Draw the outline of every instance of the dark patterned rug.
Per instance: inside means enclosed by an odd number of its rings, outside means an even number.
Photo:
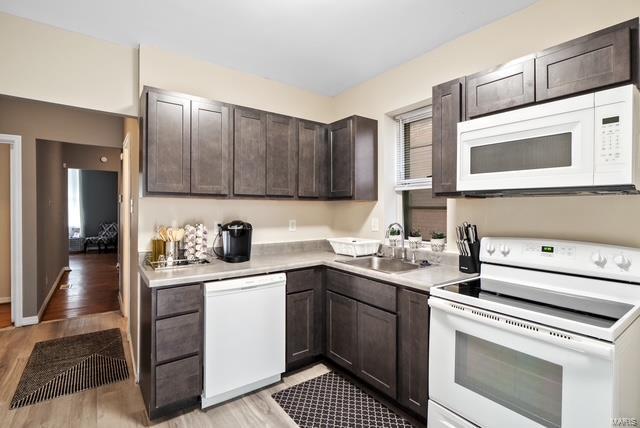
[[[346,379],[333,372],[323,375],[273,394],[272,397],[301,428],[348,427],[413,427],[410,423],[370,396]]]
[[[124,354],[120,330],[116,328],[87,334],[66,337],[36,343],[28,361],[10,405],[11,409],[26,406],[54,398],[107,384],[124,380],[129,377],[127,364]]]

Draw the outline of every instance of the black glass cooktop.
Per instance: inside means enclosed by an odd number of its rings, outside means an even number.
[[[441,287],[443,290],[485,301],[498,303],[531,311],[562,318],[599,327],[609,328],[634,307],[632,305],[614,301],[594,298],[494,280],[490,279],[478,279],[473,281]]]

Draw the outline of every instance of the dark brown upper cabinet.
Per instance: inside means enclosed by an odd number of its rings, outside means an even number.
[[[142,159],[145,194],[192,195],[226,198],[264,198],[377,200],[377,121],[356,115],[330,125],[309,121],[145,86],[140,102],[140,114],[143,148]]]
[[[638,18],[585,36],[548,49],[538,54],[536,60],[536,100],[543,100],[551,99],[614,84],[626,82],[639,77],[632,75],[632,69],[638,66],[631,61],[637,61],[638,39]],[[635,52],[632,56],[632,48]]]
[[[465,78],[460,78],[434,87],[432,95],[432,109],[433,113],[432,130],[433,135],[432,144],[432,188],[434,195],[445,196],[452,196],[457,194],[456,188],[457,182],[457,123],[463,120],[465,116],[465,99],[464,94]]]
[[[192,101],[191,108],[191,193],[196,194],[219,195],[227,195],[229,191],[230,141],[230,122],[229,107],[220,103],[196,101]]]
[[[329,194],[331,198],[362,200],[377,200],[377,121],[359,116],[353,116],[330,124],[328,130],[329,154]]]
[[[266,194],[269,196],[276,196],[293,197],[296,193],[297,161],[297,141],[295,133],[295,120],[290,117],[267,113],[266,124]]]
[[[235,107],[234,113],[234,194],[245,196],[266,196],[266,191],[266,112],[245,108]]]
[[[474,74],[466,77],[466,118],[469,119],[473,117],[521,106],[535,102],[535,75],[534,71],[535,67],[533,55],[501,66]]]
[[[302,198],[318,198],[327,196],[327,169],[328,164],[327,153],[326,129],[323,125],[311,122],[300,120],[298,124],[298,196]]]
[[[146,192],[177,193],[189,194],[191,174],[190,123],[190,100],[180,97],[158,92],[147,92],[146,115],[142,125],[146,127],[145,159],[146,171]]]

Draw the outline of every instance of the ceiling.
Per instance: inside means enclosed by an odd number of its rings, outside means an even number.
[[[455,38],[532,4],[535,0],[244,0],[27,0],[0,0],[0,11],[116,43],[134,46],[141,44],[154,46],[326,95],[332,96],[424,53]]]

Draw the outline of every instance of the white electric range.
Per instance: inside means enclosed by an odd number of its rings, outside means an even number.
[[[566,428],[636,426],[640,423],[640,259],[640,249],[588,243],[540,239],[484,238],[481,243],[481,274],[478,279],[464,283],[434,287],[431,292],[429,397],[429,428],[472,427],[559,427]]]

